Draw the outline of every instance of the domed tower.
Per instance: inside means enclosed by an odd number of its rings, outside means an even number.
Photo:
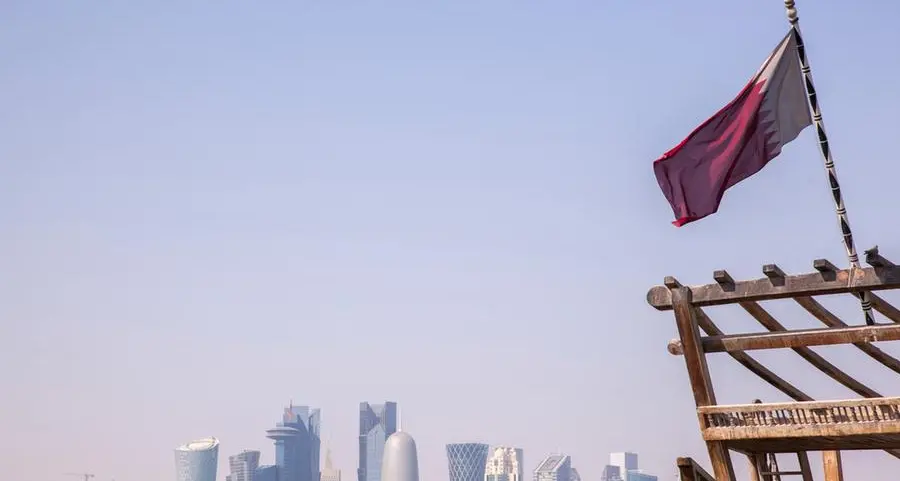
[[[385,443],[381,474],[381,481],[419,481],[418,465],[416,444],[413,438],[406,432],[399,431],[390,436]]]

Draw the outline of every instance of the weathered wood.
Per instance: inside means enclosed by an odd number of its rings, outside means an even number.
[[[691,297],[691,289],[684,287],[672,288],[671,294],[674,304],[674,312],[679,333],[684,349],[684,357],[697,408],[717,404],[705,356],[700,345],[700,338],[699,327]],[[717,442],[707,442],[707,448],[715,477],[719,481],[734,481],[735,477],[731,459],[727,449],[724,444]],[[701,419],[701,429],[706,428]]]
[[[760,472],[761,472],[759,465],[759,455],[753,454],[747,455],[749,467],[749,475],[750,481],[762,481]]]
[[[823,306],[817,301],[810,297],[801,296],[793,299],[808,312],[827,326],[835,328],[850,327],[837,316]],[[866,343],[853,343],[860,350],[896,373],[900,374],[900,360],[886,353],[874,345]]]
[[[679,457],[677,460],[677,465],[680,475],[682,481],[717,481],[702,466],[690,457]]]
[[[826,275],[829,271],[790,276],[785,276],[783,285],[775,285],[768,277],[749,281],[735,281],[733,290],[725,290],[718,283],[690,287],[694,306],[701,307],[734,303],[744,301],[758,301],[799,296],[814,296],[889,289],[900,287],[900,265],[882,268],[843,269],[834,271],[834,276]],[[671,310],[673,305],[670,289],[664,286],[655,286],[647,293],[647,300],[650,305],[659,310]],[[819,264],[819,268],[826,269],[827,265]]]
[[[713,390],[705,356],[701,347],[699,329],[691,302],[691,292],[686,286],[673,289],[672,294],[676,307],[674,312],[683,349],[683,353],[696,405],[701,406],[707,406],[716,404],[715,394]]]
[[[720,285],[724,290],[733,290],[735,283],[733,278],[729,275],[727,271],[723,270],[714,271],[713,277],[716,283]]]
[[[900,340],[900,325],[879,325],[838,328],[811,329],[763,333],[751,333],[702,337],[701,342],[703,352],[708,353],[746,351],[817,346],[859,343],[864,342],[893,341]],[[684,348],[681,342],[673,340],[670,344],[670,352],[676,355],[684,354]]]
[[[826,451],[822,453],[824,473],[824,477],[825,481],[843,481],[842,459],[839,451]]]
[[[813,481],[810,462],[809,460],[808,453],[804,451],[805,452],[799,452],[797,453],[801,476],[803,481]]]
[[[786,275],[777,265],[773,264],[768,264],[763,266],[763,273],[770,281],[774,286],[783,286],[785,281]]]
[[[865,397],[881,397],[879,393],[860,382],[842,370],[808,347],[794,347],[791,349],[816,368],[844,386]],[[786,328],[782,325],[758,303],[752,302],[743,302],[739,305],[770,332],[786,332]]]
[[[875,268],[893,267],[895,264],[880,255],[878,250],[878,246],[876,246],[871,249],[865,251],[865,262]]]
[[[814,399],[806,394],[796,387],[770,370],[746,353],[740,351],[728,353],[731,357],[760,378],[796,401],[810,401]],[[695,308],[695,315],[697,319],[699,327],[709,336],[720,336],[724,334],[701,308]]]

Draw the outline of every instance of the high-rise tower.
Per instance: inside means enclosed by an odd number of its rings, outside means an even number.
[[[571,481],[572,476],[571,471],[571,460],[569,456],[564,454],[551,454],[542,461],[534,471],[533,481]]]
[[[295,406],[291,405],[284,410],[282,421],[273,428],[267,431],[267,437],[275,441],[276,455],[276,465],[278,469],[278,481],[319,481],[320,475],[320,428],[321,422],[319,409],[312,409],[307,406]]]
[[[484,481],[525,481],[524,474],[524,457],[522,449],[509,447],[498,446],[491,448],[489,457],[486,464]]]
[[[488,455],[489,445],[480,443],[459,443],[455,444],[447,444],[446,449],[448,459],[449,481],[484,481],[485,471]]]
[[[415,442],[411,436],[405,432],[397,432],[389,437],[385,442],[381,476],[382,481],[419,481],[417,451]]]
[[[260,452],[258,451],[245,450],[235,455],[229,456],[229,468],[230,474],[226,476],[226,481],[254,481],[254,476],[256,471],[259,466]]]
[[[175,449],[176,481],[215,481],[218,458],[219,441],[212,437],[189,442]]]
[[[367,402],[361,402],[359,412],[359,456],[358,481],[381,481],[381,467],[384,451],[385,440],[397,431],[397,404],[393,402],[386,402],[382,404],[371,404]]]

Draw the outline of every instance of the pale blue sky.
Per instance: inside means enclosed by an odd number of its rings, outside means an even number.
[[[289,399],[322,407],[324,434],[347,481],[355,479],[357,402],[390,399],[400,402],[404,426],[418,441],[423,481],[447,480],[444,444],[458,440],[521,445],[529,470],[550,450],[570,452],[585,481],[597,481],[608,451],[637,450],[645,467],[670,481],[678,455],[704,456],[682,360],[666,354],[665,343],[676,334],[672,317],[647,307],[644,293],[668,274],[690,283],[709,283],[713,269],[726,268],[736,277],[758,277],[762,263],[778,262],[788,272],[808,271],[817,256],[845,263],[821,163],[811,131],[804,132],[770,167],[727,194],[719,214],[679,230],[652,174],[651,162],[734,96],[788,29],[781,0],[690,1],[222,2],[5,0],[0,6],[0,285],[0,462],[8,479],[56,481],[64,471],[90,470],[102,481],[153,481],[174,479],[172,448],[189,438],[215,434],[222,442],[220,478],[228,456],[244,448],[261,449],[270,463],[274,452],[264,435]],[[900,242],[890,200],[900,176],[896,145],[898,3],[805,0],[798,4],[809,53],[859,248],[880,244],[884,255],[900,257]],[[713,370],[723,403],[784,399],[725,357],[715,356]],[[760,355],[817,398],[853,397],[786,352]],[[895,378],[850,350],[822,350],[830,358],[889,394],[900,394]],[[894,480],[897,461],[879,453],[846,455],[848,479]],[[757,329],[747,317],[723,309],[711,313],[726,332]],[[787,325],[816,325],[792,309]]]

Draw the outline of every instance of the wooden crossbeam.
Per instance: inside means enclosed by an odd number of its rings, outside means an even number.
[[[900,325],[896,324],[886,325],[815,329],[713,336],[703,337],[700,343],[704,353],[726,352],[803,347],[885,341],[893,341],[900,340]],[[668,346],[668,351],[674,355],[683,355],[683,349],[680,340],[672,340]]]
[[[690,287],[693,306],[700,307],[735,303],[743,301],[759,301],[804,296],[811,296],[861,292],[900,288],[900,266],[882,262],[873,258],[875,262],[885,266],[850,269],[838,269],[826,260],[818,260],[813,264],[818,272],[788,276],[775,267],[769,271],[765,271],[767,277],[746,281],[733,281],[720,275],[717,283]],[[650,305],[659,310],[672,310],[671,290],[665,286],[655,286],[647,293],[647,300]]]

